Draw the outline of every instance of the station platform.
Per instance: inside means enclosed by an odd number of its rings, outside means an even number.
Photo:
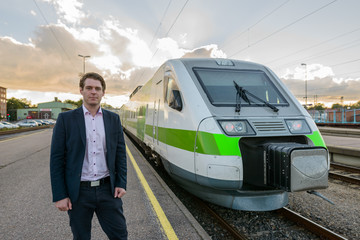
[[[320,127],[319,129],[325,142],[330,154],[330,160],[333,162],[360,167],[360,129],[349,129],[326,127]]]
[[[341,148],[341,147],[350,149],[359,150],[360,152],[360,129],[346,129],[342,128],[324,127],[319,127],[319,129],[323,137],[326,144],[330,146],[335,147]]]
[[[124,213],[127,220],[127,224],[129,235],[129,239],[189,239],[211,239],[208,235],[196,220],[164,182],[127,137],[125,136],[126,140],[128,160],[128,175],[127,194],[123,197],[124,205]]]
[[[346,136],[353,137],[357,138],[356,137],[360,138],[360,129],[345,128],[333,127],[326,127],[318,126],[319,129],[322,134],[331,135]]]

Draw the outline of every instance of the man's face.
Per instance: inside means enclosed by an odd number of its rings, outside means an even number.
[[[84,83],[84,87],[82,90],[80,87],[80,93],[82,94],[83,98],[84,104],[90,106],[99,106],[102,98],[104,96],[105,92],[104,92],[100,81],[89,78],[87,78]]]

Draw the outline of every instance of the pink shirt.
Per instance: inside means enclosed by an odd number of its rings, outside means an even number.
[[[91,114],[83,104],[84,117],[85,118],[86,138],[86,147],[84,160],[83,164],[82,171],[81,181],[92,181],[100,179],[109,176],[109,172],[106,161],[106,144],[104,124],[102,111],[100,107],[94,118]]]

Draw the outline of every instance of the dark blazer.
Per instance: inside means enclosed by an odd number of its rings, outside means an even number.
[[[86,140],[86,136],[84,115],[82,107],[80,108],[59,114],[56,124],[53,130],[50,159],[50,168],[51,182],[53,198],[53,203],[68,197],[73,203],[78,199],[82,169],[85,154]],[[102,108],[106,140],[106,147],[107,151],[106,156],[107,165],[109,170],[112,190],[114,195],[114,187],[120,187],[126,189],[127,174],[126,151],[124,138],[119,115],[103,109]]]

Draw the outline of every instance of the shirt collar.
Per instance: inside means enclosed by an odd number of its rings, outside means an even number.
[[[84,114],[84,116],[88,115],[89,113],[91,115],[90,111],[84,106],[84,103],[82,106]],[[102,111],[101,106],[100,106],[96,114],[97,115],[98,114],[102,115]]]

